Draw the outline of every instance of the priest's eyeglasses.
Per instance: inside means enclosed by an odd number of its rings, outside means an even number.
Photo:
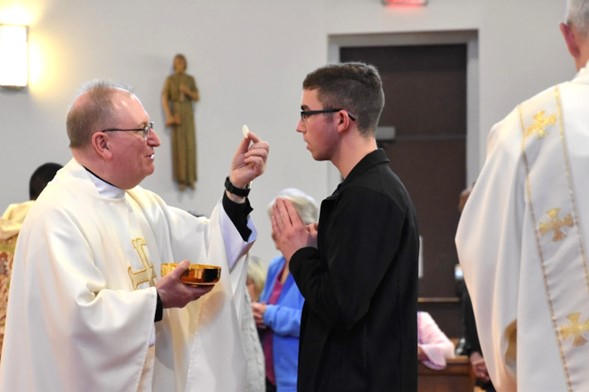
[[[339,108],[341,109],[333,109],[311,110],[301,110],[300,113],[300,117],[303,122],[305,122],[310,116],[318,114],[335,113],[341,111],[345,111],[348,115],[351,120],[356,121],[356,116],[343,109]]]
[[[154,126],[154,122],[149,122],[146,126],[142,128],[122,129],[114,128],[102,130],[101,132],[142,132],[142,136],[144,140],[147,140],[148,135],[150,131],[151,130],[152,130]]]

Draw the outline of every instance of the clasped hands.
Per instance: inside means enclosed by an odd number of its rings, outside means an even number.
[[[284,198],[277,198],[272,208],[272,214],[271,218],[272,226],[272,233],[276,246],[288,262],[294,253],[298,250],[304,247],[317,247],[317,224],[315,223],[306,225],[302,220],[292,202]]]
[[[263,302],[253,302],[251,306],[254,319],[257,328],[262,329],[266,328],[266,326],[264,322],[264,314],[266,310],[267,305]]]

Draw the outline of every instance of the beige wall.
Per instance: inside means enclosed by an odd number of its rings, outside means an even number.
[[[224,1],[144,0],[30,1],[0,0],[0,23],[15,23],[14,5],[24,6],[32,53],[32,82],[27,90],[15,92],[0,89],[0,190],[0,209],[12,202],[26,200],[28,176],[37,166],[46,161],[66,162],[70,157],[64,125],[65,112],[79,85],[92,78],[104,77],[131,84],[156,123],[162,143],[156,154],[156,173],[144,182],[144,186],[159,193],[169,204],[208,214],[221,195],[223,182],[244,123],[271,143],[271,155],[266,175],[255,182],[251,198],[260,236],[252,252],[267,262],[276,253],[270,238],[266,206],[280,189],[291,186],[299,187],[320,200],[333,191],[327,163],[313,161],[295,130],[300,99],[300,84],[306,73],[330,60],[329,43],[332,36],[360,36],[386,34],[429,33],[468,30],[478,31],[478,45],[472,53],[477,86],[469,104],[479,109],[469,114],[472,124],[468,163],[470,181],[477,175],[484,153],[486,131],[520,100],[557,81],[570,78],[574,71],[560,38],[558,23],[563,15],[564,0],[433,0],[424,8],[384,7],[379,0],[228,0]],[[189,62],[189,70],[197,79],[201,92],[201,100],[196,109],[199,150],[199,181],[195,192],[178,194],[171,179],[169,131],[161,127],[163,119],[159,96],[164,77],[170,72],[172,56],[178,52],[185,53]]]

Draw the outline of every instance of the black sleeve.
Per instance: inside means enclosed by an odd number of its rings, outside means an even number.
[[[248,199],[242,204],[236,203],[230,200],[227,196],[224,190],[222,202],[223,207],[228,216],[240,234],[243,240],[246,241],[248,240],[251,234],[251,229],[248,228],[247,223],[247,219],[250,213],[253,209],[250,204]]]
[[[156,289],[157,296],[156,309],[156,310],[154,318],[154,322],[157,322],[162,320],[163,316],[163,304],[160,296]]]

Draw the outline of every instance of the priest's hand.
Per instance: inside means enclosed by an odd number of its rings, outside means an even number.
[[[244,136],[236,151],[231,164],[230,180],[233,185],[238,188],[246,188],[248,184],[264,172],[269,151],[269,144],[265,141],[261,140],[257,135],[251,132],[247,132],[247,137]]]
[[[156,288],[162,302],[163,308],[182,308],[191,302],[196,300],[213,289],[213,285],[201,286],[192,286],[184,284],[180,280],[180,276],[188,269],[190,264],[188,260],[183,260],[174,270],[159,280],[156,285]]]

